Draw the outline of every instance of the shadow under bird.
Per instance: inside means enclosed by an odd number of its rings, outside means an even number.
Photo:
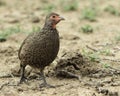
[[[44,75],[44,68],[52,63],[52,62],[57,56],[59,49],[59,36],[58,32],[56,28],[56,24],[57,24],[62,20],[64,20],[65,19],[58,14],[56,13],[51,13],[46,16],[46,18],[45,23],[43,27],[40,32],[36,32],[29,35],[28,36],[23,42],[19,50],[18,55],[18,56],[20,60],[20,68],[21,74],[20,83],[24,82],[25,80],[26,82],[26,78],[24,74],[26,65],[29,65],[34,68],[38,68],[40,71],[40,75],[43,81],[42,85],[41,83],[40,86],[41,87],[53,87],[53,86],[47,83]]]

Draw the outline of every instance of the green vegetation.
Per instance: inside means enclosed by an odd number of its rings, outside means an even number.
[[[62,0],[61,2],[61,6],[64,12],[65,11],[76,11],[78,8],[78,1],[76,0]]]
[[[120,14],[119,10],[117,10],[114,6],[110,5],[109,5],[104,9],[107,13],[108,11],[111,15],[112,14],[116,16],[120,16]]]
[[[42,27],[37,26],[33,26],[31,30],[24,30],[23,32],[27,33],[28,34],[35,32],[40,32],[41,28]]]
[[[87,25],[82,26],[81,29],[83,33],[92,33],[93,31],[93,27],[92,26],[87,24]]]
[[[0,30],[0,41],[5,41],[7,38],[8,37],[13,34],[15,34],[21,32],[29,34],[33,32],[38,32],[42,29],[41,28],[37,26],[38,27],[34,27],[34,25],[31,30],[27,30],[23,29],[19,26],[13,26],[15,27],[11,27]]]
[[[54,4],[48,4],[44,6],[43,9],[44,10],[48,13],[52,12],[56,7]]]
[[[112,54],[110,50],[111,49],[106,48],[106,49],[100,51],[100,53],[106,55],[106,56],[110,56]]]
[[[95,8],[91,7],[86,7],[86,8],[82,10],[82,19],[85,19],[91,21],[91,22],[96,21],[97,11]]]
[[[7,29],[0,30],[0,36],[1,40],[2,38],[6,38],[10,35],[15,33],[19,33],[21,31],[19,26],[14,26],[16,27],[5,28]]]
[[[1,0],[0,1],[0,6],[3,6],[7,4]]]
[[[102,64],[104,68],[108,68],[110,65],[111,64],[105,63],[100,63]]]
[[[88,56],[91,61],[94,61],[92,62],[98,61],[99,57],[98,59],[98,53],[91,53],[93,54],[89,54]]]
[[[118,43],[120,40],[120,35],[119,33],[116,37],[115,35],[115,39]]]
[[[39,32],[41,29],[41,27],[37,26],[38,27],[33,27],[32,30],[32,32]]]
[[[90,60],[90,61],[95,62],[97,61],[98,63],[99,59],[99,52],[92,52],[85,49],[83,49],[82,52],[82,54]]]
[[[111,56],[112,52],[111,53],[110,49],[106,48],[105,49],[94,51],[89,50],[85,49],[82,50],[82,55],[88,58],[90,61],[95,62],[101,62],[102,59],[99,57],[104,56]]]

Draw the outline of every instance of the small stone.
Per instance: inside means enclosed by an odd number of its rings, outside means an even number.
[[[0,42],[5,42],[6,40],[6,38],[0,37]]]
[[[118,93],[119,92],[109,92],[109,96],[119,96]]]
[[[32,24],[33,23],[39,23],[40,21],[39,17],[35,16],[31,19]]]
[[[15,18],[11,18],[13,19],[9,19],[8,22],[9,23],[18,23],[19,21],[19,19]]]

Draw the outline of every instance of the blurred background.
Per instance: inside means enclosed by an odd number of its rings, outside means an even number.
[[[14,34],[15,33],[23,32],[28,33],[40,30],[44,24],[45,17],[48,13],[53,12],[59,13],[61,15],[66,18],[66,21],[61,23],[59,27],[61,31],[61,32],[68,33],[69,35],[70,32],[74,34],[76,33],[77,34],[81,35],[82,31],[84,33],[88,33],[99,34],[99,37],[102,33],[104,34],[110,35],[108,32],[113,32],[114,35],[116,31],[118,31],[120,30],[116,27],[118,26],[119,28],[119,18],[120,14],[119,10],[120,6],[120,2],[119,0],[115,1],[111,0],[73,0],[54,0],[56,1],[48,0],[22,0],[15,0],[11,1],[7,0],[0,0],[0,14],[1,12],[0,19],[0,38],[6,38],[10,35]],[[11,31],[12,29],[12,32],[8,32]],[[94,30],[95,32],[95,33],[93,32]],[[97,33],[96,31],[97,29]]]
[[[58,56],[58,58],[62,58],[61,57],[64,53],[68,51],[70,52],[74,51],[79,53],[79,52],[85,57],[89,58],[89,59],[91,63],[96,62],[96,64],[102,66],[101,68],[106,69],[113,67],[114,68],[120,68],[120,0],[0,0],[0,66],[2,66],[2,68],[0,68],[0,72],[1,74],[5,73],[5,74],[10,72],[11,68],[13,68],[17,65],[19,65],[19,62],[17,54],[18,54],[18,50],[21,44],[28,34],[32,33],[33,32],[39,32],[43,26],[47,14],[51,12],[55,12],[59,14],[65,18],[65,21],[61,22],[57,25],[57,29],[59,30],[61,46],[60,45],[60,50]],[[79,95],[69,95],[69,92],[65,94],[61,95],[55,95],[51,94],[56,90],[53,91],[49,90],[48,93],[53,95],[52,96],[81,96]],[[87,95],[83,95],[86,96],[104,96],[102,95],[88,95],[89,91],[94,93],[93,89],[92,91],[88,89],[85,89],[81,92],[85,93],[84,92],[88,91]],[[117,87],[110,88],[114,91],[116,91],[114,89],[118,90],[120,89],[119,84],[120,86],[120,81]],[[56,89],[57,94],[63,93],[62,87],[60,91]],[[19,96],[17,95],[3,95],[4,93],[1,94],[4,96]],[[18,94],[15,90],[17,89],[13,88],[14,92],[12,93]],[[75,92],[76,93],[75,88],[73,88],[73,89],[71,94]],[[0,81],[1,83],[6,80],[2,79]],[[6,93],[9,88],[4,90]],[[117,95],[108,95],[111,96],[119,96]],[[116,78],[120,80],[120,77],[116,77]],[[30,92],[29,96],[33,96]],[[81,90],[79,86],[77,88]],[[26,96],[26,93],[24,93],[24,96]],[[71,82],[74,82],[75,84],[74,80]],[[55,81],[53,82],[57,82],[59,81]],[[49,95],[45,95],[43,96],[47,96]]]

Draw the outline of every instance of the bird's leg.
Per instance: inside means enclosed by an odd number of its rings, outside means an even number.
[[[26,82],[27,77],[26,79],[25,74],[25,69],[26,65],[22,65],[21,63],[20,68],[21,73],[20,82],[19,81],[20,85],[22,82]]]
[[[53,86],[47,83],[46,79],[45,78],[45,74],[44,76],[43,70],[39,71],[42,73],[40,73],[41,79],[44,81],[42,82],[44,83],[40,84],[40,88],[45,87],[54,88],[56,86]]]

